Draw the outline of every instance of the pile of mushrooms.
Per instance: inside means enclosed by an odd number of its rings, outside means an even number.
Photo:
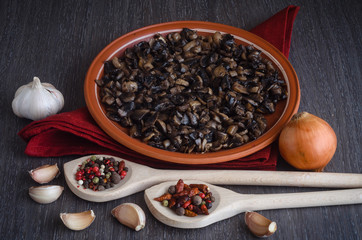
[[[174,32],[164,36],[157,34],[147,42],[143,41],[126,50],[120,58],[115,57],[111,60],[104,63],[104,76],[100,79],[95,80],[100,89],[100,100],[105,106],[107,117],[129,129],[129,135],[140,139],[151,146],[166,150],[187,153],[195,152],[202,153],[237,147],[257,138],[266,130],[267,124],[263,115],[273,113],[277,102],[286,98],[287,94],[285,81],[280,78],[271,61],[263,58],[261,52],[252,46],[237,45],[232,35],[217,32],[207,36],[198,35],[196,31],[185,28],[180,32]]]

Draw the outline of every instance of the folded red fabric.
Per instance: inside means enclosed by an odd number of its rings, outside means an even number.
[[[291,5],[279,12],[269,19],[260,24],[250,31],[271,43],[277,48],[288,58],[289,56],[293,24],[300,7]]]
[[[131,150],[120,144],[107,135],[104,131],[100,129],[86,108],[82,108],[74,111],[62,113],[51,116],[43,120],[35,121],[24,128],[17,134],[27,142],[25,153],[30,156],[45,157],[51,157],[71,155],[107,154],[121,157],[130,161],[156,168],[173,169],[242,169],[275,170],[278,156],[278,150],[276,144],[271,145],[247,157],[227,162],[215,164],[189,165],[171,163],[148,157]],[[299,8],[295,6],[289,6],[284,9],[251,31],[252,32],[269,41],[288,57],[289,51],[292,28],[294,20]]]

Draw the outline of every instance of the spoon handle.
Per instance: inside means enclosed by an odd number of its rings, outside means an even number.
[[[339,190],[325,191],[310,192],[296,193],[272,194],[242,195],[240,202],[241,208],[245,211],[265,210],[270,209],[300,208],[309,207],[339,205],[358,204],[362,204],[362,188],[358,189]]]
[[[186,171],[174,170],[157,170],[159,175],[160,180],[176,180],[176,178],[200,180],[213,184],[236,185],[253,185],[276,186],[287,186],[310,187],[342,188],[362,188],[362,174],[344,173],[309,172],[289,171],[263,171],[241,170],[190,170]]]

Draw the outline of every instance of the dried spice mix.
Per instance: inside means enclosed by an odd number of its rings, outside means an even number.
[[[91,156],[80,165],[75,175],[75,178],[80,186],[82,186],[86,189],[91,189],[95,191],[102,191],[109,188],[114,187],[115,184],[117,184],[127,175],[128,169],[125,165],[124,160],[118,161],[111,157],[101,157]]]
[[[212,208],[212,204],[215,200],[207,185],[203,184],[192,184],[188,185],[184,183],[181,178],[176,185],[170,186],[167,192],[161,196],[154,199],[155,200],[161,202],[163,206],[168,207],[174,210],[180,216],[184,215],[189,217],[193,217],[202,214],[207,215],[209,214],[208,209]]]

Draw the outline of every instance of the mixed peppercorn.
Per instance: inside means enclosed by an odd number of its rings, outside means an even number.
[[[188,185],[184,183],[181,178],[176,185],[169,186],[168,192],[159,197],[154,199],[155,200],[161,202],[163,206],[168,207],[174,210],[180,216],[184,215],[189,217],[193,217],[202,214],[207,215],[209,214],[208,209],[212,208],[212,204],[215,200],[207,185],[203,184],[192,184]]]
[[[109,188],[114,187],[115,184],[117,184],[127,175],[128,169],[125,165],[124,160],[118,161],[111,157],[100,157],[92,156],[80,164],[75,175],[78,184],[86,189],[91,189],[95,191],[102,191]]]

